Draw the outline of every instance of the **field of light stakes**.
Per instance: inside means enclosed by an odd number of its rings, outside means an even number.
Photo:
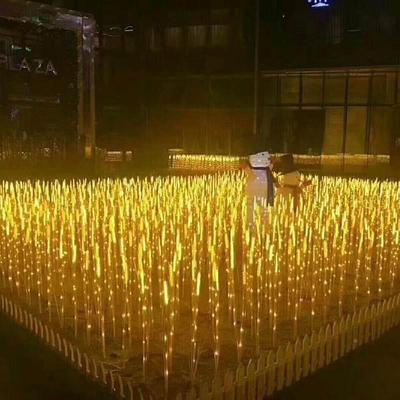
[[[100,358],[108,360],[112,354],[122,361],[135,381],[150,384],[162,379],[161,392],[173,393],[182,380],[197,387],[203,379],[208,379],[259,355],[263,351],[294,339],[375,301],[380,300],[400,291],[399,260],[400,240],[399,217],[400,183],[338,178],[313,178],[313,185],[308,188],[296,213],[288,200],[278,199],[275,207],[266,211],[256,207],[254,224],[249,224],[246,181],[242,173],[230,172],[206,176],[57,182],[1,182],[0,187],[0,266],[1,291],[30,309]]]

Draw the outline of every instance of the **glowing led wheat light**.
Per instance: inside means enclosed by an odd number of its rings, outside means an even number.
[[[287,200],[278,198],[275,207],[266,211],[256,206],[254,224],[249,226],[245,176],[232,172],[199,177],[52,182],[4,182],[0,184],[0,289],[35,312],[43,319],[75,338],[79,345],[106,361],[114,352],[133,369],[136,377],[151,385],[160,371],[164,378],[163,392],[172,397],[178,379],[184,372],[195,387],[204,379],[223,374],[228,363],[245,361],[267,349],[287,342],[374,301],[399,292],[400,222],[398,207],[400,200],[400,184],[339,178],[314,178],[296,213]]]

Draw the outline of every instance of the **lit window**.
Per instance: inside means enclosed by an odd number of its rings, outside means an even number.
[[[211,45],[214,46],[223,46],[227,44],[228,42],[229,31],[229,27],[226,25],[212,25],[211,28]]]
[[[167,47],[172,48],[177,48],[181,47],[182,41],[182,28],[180,27],[167,27],[165,33],[165,42]]]
[[[188,29],[188,46],[193,47],[203,47],[206,45],[207,27],[204,25],[197,25],[195,26],[189,26]]]
[[[151,51],[155,51],[159,50],[160,46],[159,36],[155,28],[151,28],[148,34],[148,40],[149,48]]]
[[[334,44],[338,44],[342,42],[343,36],[343,19],[341,15],[332,15],[329,22],[328,29],[328,33],[329,41]]]

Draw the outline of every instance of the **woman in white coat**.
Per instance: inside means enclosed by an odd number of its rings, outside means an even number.
[[[266,151],[255,154],[249,156],[248,169],[247,198],[248,196],[248,208],[249,222],[252,223],[254,215],[254,209],[256,204],[261,207],[265,208],[267,206],[273,206],[275,194],[274,182],[274,178],[271,171],[272,165],[270,154]]]

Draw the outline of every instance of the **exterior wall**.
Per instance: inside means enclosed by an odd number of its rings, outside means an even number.
[[[396,66],[386,68],[375,68],[309,71],[283,71],[275,73],[265,73],[262,80],[264,89],[263,100],[262,134],[272,143],[275,151],[294,151],[302,153],[323,154],[345,153],[354,154],[389,154],[396,135],[394,122],[396,112],[398,114],[399,70]]]
[[[94,13],[99,26],[100,37],[97,84],[99,145],[133,147],[146,146],[146,138],[156,138],[151,146],[185,146],[189,151],[230,152],[243,152],[252,140],[252,109],[255,3],[242,0],[221,0],[209,2],[194,0],[143,0],[95,1],[57,0],[57,4]],[[388,153],[398,130],[398,73],[400,42],[400,2],[396,0],[331,0],[331,7],[312,9],[306,0],[260,0],[260,70],[264,71],[260,84],[260,132],[274,149],[281,151],[292,149],[330,154],[344,152]],[[238,77],[247,83],[246,90],[250,96],[239,89],[220,91],[217,82],[206,83],[214,77],[223,78],[228,86],[235,87]],[[225,140],[215,139],[220,145],[212,145],[217,130]],[[168,122],[158,130],[156,118]],[[219,91],[221,95],[217,103],[213,97]],[[203,83],[193,84],[193,75]],[[178,77],[182,78],[180,86],[174,81]],[[393,66],[382,70],[379,65]],[[235,105],[232,101],[233,97],[239,100]]]

